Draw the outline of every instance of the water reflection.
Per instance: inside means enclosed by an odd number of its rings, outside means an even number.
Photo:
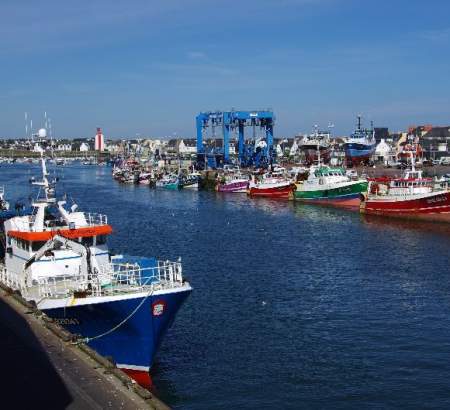
[[[370,229],[381,230],[383,231],[387,229],[406,230],[427,233],[434,233],[446,235],[450,235],[450,224],[435,222],[420,221],[397,218],[392,218],[374,215],[361,214],[360,219],[365,226]]]

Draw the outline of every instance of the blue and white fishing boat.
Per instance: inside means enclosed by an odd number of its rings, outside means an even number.
[[[361,116],[358,116],[357,128],[351,136],[345,140],[344,147],[347,164],[356,166],[362,163],[368,163],[375,151],[376,147],[375,132],[372,125],[371,129],[362,128],[361,123]]]
[[[65,201],[57,201],[54,195],[54,186],[49,183],[44,159],[42,159],[43,180],[33,184],[39,185],[43,194],[32,203],[32,215],[16,216],[4,222],[6,245],[5,263],[0,266],[0,281],[15,290],[19,290],[24,298],[35,303],[37,307],[73,333],[81,335],[87,343],[101,354],[112,358],[118,366],[144,387],[149,387],[151,383],[149,372],[162,339],[181,306],[192,290],[191,286],[184,280],[180,261],[160,261],[152,257],[112,256],[107,246],[107,236],[113,232],[106,215],[79,212],[75,204],[68,209]]]

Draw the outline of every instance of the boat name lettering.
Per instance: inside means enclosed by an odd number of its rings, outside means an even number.
[[[427,199],[427,203],[431,203],[442,202],[446,201],[446,196],[444,195],[439,195],[432,198]]]
[[[80,321],[76,318],[55,318],[54,321],[59,325],[79,325],[80,323]]]

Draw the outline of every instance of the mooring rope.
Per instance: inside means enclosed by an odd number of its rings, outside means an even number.
[[[93,340],[95,340],[110,334],[115,331],[123,325],[130,319],[134,316],[135,312],[136,313],[149,297],[153,295],[154,290],[153,285],[152,287],[148,293],[137,306],[128,316],[115,326],[107,331],[101,334],[92,337],[88,337],[82,338],[72,343],[73,344],[87,343]],[[151,278],[152,277],[149,277],[143,286],[145,286]]]

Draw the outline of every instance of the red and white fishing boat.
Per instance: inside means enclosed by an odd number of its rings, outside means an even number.
[[[412,154],[412,164],[411,169],[405,171],[404,175],[400,178],[388,178],[386,177],[369,179],[368,192],[363,196],[360,206],[360,211],[365,214],[378,215],[416,219],[450,222],[450,191],[447,182],[443,182],[428,178],[423,177],[421,170],[416,170],[414,164],[414,158]]]
[[[283,171],[276,171],[278,172],[266,173],[259,178],[257,176],[253,175],[249,185],[248,195],[252,197],[263,197],[283,199],[290,199],[292,193],[296,188],[295,184],[289,179],[285,177]]]

